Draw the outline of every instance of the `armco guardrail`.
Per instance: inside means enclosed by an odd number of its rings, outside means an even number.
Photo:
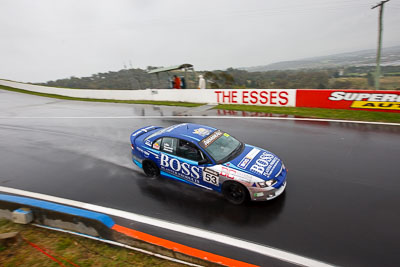
[[[31,91],[50,94],[81,98],[123,100],[137,100],[168,101],[189,102],[215,104],[238,104],[289,107],[309,107],[318,108],[341,109],[369,110],[391,112],[400,112],[400,91],[387,91],[383,90],[379,91],[363,90],[334,90],[326,89],[322,90],[310,89],[221,89],[211,90],[187,89],[183,90],[171,89],[122,90],[105,90],[77,89],[57,88],[0,80],[0,85]]]

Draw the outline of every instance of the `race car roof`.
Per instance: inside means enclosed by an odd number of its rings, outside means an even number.
[[[163,131],[159,134],[162,135],[167,135],[171,137],[176,137],[178,138],[187,137],[183,139],[190,139],[198,142],[205,138],[218,129],[211,127],[198,124],[186,123],[184,123],[182,124],[173,125],[162,130]]]

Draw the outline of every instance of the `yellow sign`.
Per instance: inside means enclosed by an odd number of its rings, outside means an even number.
[[[375,109],[395,110],[400,110],[400,102],[388,102],[370,101],[354,101],[351,106],[353,108]]]

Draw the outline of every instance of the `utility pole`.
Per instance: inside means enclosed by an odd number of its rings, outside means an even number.
[[[382,36],[383,27],[382,23],[383,19],[383,14],[384,4],[391,0],[386,0],[382,1],[378,4],[372,7],[371,9],[375,9],[375,8],[379,7],[379,19],[378,40],[378,44],[376,61],[376,65],[375,82],[375,86],[376,90],[379,90],[380,84],[381,69],[380,66],[381,56]]]

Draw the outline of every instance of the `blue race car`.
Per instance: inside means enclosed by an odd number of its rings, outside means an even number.
[[[226,199],[234,204],[241,204],[248,199],[257,201],[269,200],[275,198],[284,192],[286,185],[287,170],[281,160],[274,154],[266,150],[242,143],[224,131],[211,127],[195,124],[186,123],[174,125],[166,128],[152,126],[144,127],[133,132],[130,136],[133,162],[144,170],[145,174],[150,177],[162,176],[207,189],[222,192]]]

